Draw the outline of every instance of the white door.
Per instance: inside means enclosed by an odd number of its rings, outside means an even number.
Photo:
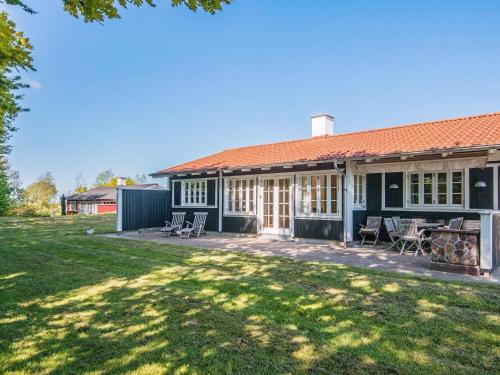
[[[291,234],[292,212],[292,183],[291,177],[261,177],[259,185],[259,192],[260,208],[259,206],[260,232],[263,233],[278,234],[287,235]]]

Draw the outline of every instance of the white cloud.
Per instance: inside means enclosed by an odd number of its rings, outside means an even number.
[[[41,83],[35,80],[28,79],[26,82],[31,88],[36,89],[41,89],[43,87]]]

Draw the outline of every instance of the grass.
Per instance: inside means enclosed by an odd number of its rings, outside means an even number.
[[[114,215],[58,218],[0,218],[0,373],[52,374],[85,373],[130,373],[216,374],[233,373],[266,374],[305,373],[500,373],[500,287],[492,285],[479,285],[423,279],[333,265],[172,246],[83,235],[85,228],[95,227],[97,232],[113,231]]]

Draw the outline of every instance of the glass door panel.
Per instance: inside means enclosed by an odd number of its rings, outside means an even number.
[[[278,206],[279,204],[278,217],[278,228],[283,229],[289,229],[290,225],[290,178],[281,179],[280,177],[278,184],[279,188],[279,199]]]
[[[261,224],[261,230],[263,233],[282,234],[289,234],[291,223],[292,185],[290,177],[272,177],[260,179],[261,203],[261,212],[260,216]]]
[[[274,228],[274,179],[267,179],[263,181],[263,228]]]

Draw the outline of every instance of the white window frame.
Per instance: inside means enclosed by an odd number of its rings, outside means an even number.
[[[207,207],[208,193],[207,188],[208,184],[207,183],[207,179],[187,179],[181,181],[181,207]],[[195,186],[195,189],[192,191],[194,195],[190,202],[186,200],[186,194],[188,185],[191,192],[191,186]],[[198,192],[198,202],[195,200]],[[200,194],[203,190],[203,196]],[[199,186],[203,183],[203,187]],[[204,197],[204,201],[202,201],[202,197]]]
[[[295,218],[307,218],[330,219],[342,219],[342,175],[337,172],[330,172],[319,171],[315,172],[305,172],[296,174],[297,178],[295,193]],[[307,177],[307,186],[308,208],[308,212],[311,208],[311,177],[327,176],[327,186],[326,190],[327,198],[327,213],[312,213],[310,212],[305,213],[301,212],[301,181],[302,177]],[[337,212],[333,213],[331,211],[331,176],[333,175],[337,177]],[[320,191],[321,189],[320,185],[317,185],[317,193],[316,198],[317,206],[319,207],[321,203]]]
[[[240,176],[236,177],[224,177],[224,216],[255,216],[256,212],[257,200],[256,202],[257,194],[256,196],[257,182],[255,176]],[[241,209],[243,200],[242,199],[242,190],[240,192],[240,205],[239,203],[240,210],[238,211],[235,210],[236,196],[234,187],[237,181],[243,181],[247,181],[246,186],[246,206],[249,207],[250,201],[250,194],[251,194],[253,203],[253,207],[251,210],[243,211]],[[231,205],[233,209],[230,212],[229,207],[229,191],[228,187],[230,181],[233,187],[232,201]],[[250,181],[253,181],[253,189],[250,189]],[[240,182],[240,189],[242,189],[241,186],[242,184]]]
[[[456,208],[465,209],[466,189],[466,175],[465,170],[450,170],[448,171],[430,171],[408,172],[406,174],[406,207],[411,208]],[[452,176],[454,172],[460,172],[462,175],[462,204],[453,204],[452,197]],[[438,204],[438,174],[442,173],[446,173],[446,196],[447,194],[446,204]],[[424,174],[432,174],[432,203],[428,204],[423,203],[424,201]],[[418,184],[418,203],[416,204],[411,202],[411,184],[410,180],[412,175],[419,175]]]
[[[366,174],[355,173],[351,176],[353,176],[353,205],[355,209],[365,209],[366,207]],[[358,194],[356,194],[359,190],[361,187],[361,201],[359,202],[357,198]],[[361,177],[362,181],[359,185],[359,180]]]

